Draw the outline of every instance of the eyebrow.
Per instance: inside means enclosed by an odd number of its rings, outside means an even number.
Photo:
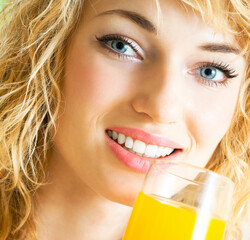
[[[135,23],[142,28],[148,31],[148,32],[156,34],[156,29],[153,23],[152,22],[142,15],[138,13],[131,11],[120,9],[112,9],[114,10],[109,10],[101,13],[96,16],[100,16],[113,14],[117,14],[130,20]]]
[[[96,16],[100,16],[116,14],[119,15],[128,19],[137,24],[137,25],[151,33],[157,34],[157,32],[156,28],[153,23],[144,16],[136,12],[120,9],[113,9],[101,13]],[[203,45],[199,46],[200,49],[211,52],[231,53],[238,54],[241,52],[237,49],[228,44],[208,43]]]
[[[209,44],[206,44],[199,46],[200,49],[211,52],[229,53],[238,54],[240,53],[240,50],[231,46],[232,45],[226,44],[211,43],[207,43]]]

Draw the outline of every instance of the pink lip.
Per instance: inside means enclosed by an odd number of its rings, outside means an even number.
[[[138,172],[145,173],[149,170],[151,163],[154,159],[155,158],[144,157],[134,154],[128,151],[122,147],[115,141],[110,138],[106,132],[106,136],[107,142],[109,146],[117,158],[124,164],[131,169],[136,171]],[[120,133],[123,133],[132,137],[133,138],[139,139],[145,142],[149,142],[144,140],[147,135],[143,134],[142,138],[135,137],[131,134],[126,133],[123,131],[118,130],[118,128],[113,128],[111,129]],[[165,160],[173,160],[177,158],[181,151],[182,150],[178,150],[169,156],[160,159]],[[165,145],[166,144],[157,144],[154,142],[157,145],[169,146],[169,144]],[[160,139],[162,138],[158,138],[158,140]],[[151,140],[150,143],[152,143]],[[164,143],[166,142],[165,140]],[[175,147],[170,147],[173,148]]]
[[[112,130],[130,137],[134,139],[137,139],[146,143],[146,144],[150,144],[155,145],[167,147],[175,149],[181,149],[182,147],[178,144],[164,137],[150,134],[142,130],[132,128],[118,127],[111,127],[113,128],[109,128],[109,130]]]

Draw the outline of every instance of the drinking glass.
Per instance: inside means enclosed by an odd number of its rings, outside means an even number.
[[[234,186],[233,182],[229,179],[206,169],[190,165],[186,163],[161,160],[154,160],[145,178],[143,186],[134,205],[132,213],[124,235],[123,240],[218,240],[222,240],[224,235],[225,227],[229,215]]]

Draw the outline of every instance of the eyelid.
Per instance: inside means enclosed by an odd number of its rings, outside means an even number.
[[[222,80],[221,81],[217,81],[206,78],[203,77],[198,74],[199,69],[197,68],[195,69],[187,71],[189,72],[187,73],[193,76],[195,76],[195,79],[202,84],[206,85],[207,86],[212,87],[227,86],[227,85],[230,81],[231,79],[226,78],[226,77]]]
[[[218,70],[218,71],[222,72],[223,76],[224,74],[223,79],[219,80],[217,80],[206,78],[200,75],[201,71],[201,68],[195,68],[197,69],[190,70],[187,72],[191,75],[196,75],[198,78],[213,82],[214,83],[220,84],[221,83],[227,81],[227,79],[228,79],[222,71]]]
[[[136,53],[138,56],[139,57],[135,59],[139,59],[140,61],[144,60],[145,55],[144,52],[138,43],[134,40],[129,37],[121,35],[122,34],[107,34],[100,37],[96,36],[95,36],[98,41],[103,43],[109,50],[113,51],[113,53],[120,55],[129,56],[127,57],[134,58],[131,56],[126,54],[120,53],[116,51],[109,46],[107,46],[107,42],[114,40],[119,40],[124,42],[130,46]]]
[[[238,75],[235,71],[229,64],[221,62],[217,62],[214,61],[210,62],[202,62],[195,64],[196,65],[186,72],[191,75],[195,75],[195,76],[198,80],[198,81],[211,87],[214,87],[225,86],[234,78],[238,76]],[[216,80],[205,78],[201,76],[200,76],[199,72],[201,68],[205,68],[206,67],[210,68],[209,67],[217,69],[219,71],[220,71],[224,74],[224,78],[221,80]]]
[[[230,64],[222,62],[223,61],[218,62],[214,61],[210,62],[201,62],[197,64],[192,68],[193,70],[195,69],[209,67],[215,68],[220,71],[221,71],[225,74],[226,78],[234,78],[238,76],[238,75],[234,69],[230,66]]]

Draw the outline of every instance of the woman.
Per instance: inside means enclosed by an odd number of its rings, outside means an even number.
[[[210,169],[228,177],[235,183],[234,203],[225,239],[242,239],[241,225],[247,224],[247,204],[249,200],[249,62],[249,7],[247,1],[229,0],[222,1],[210,0],[205,1],[179,0],[142,1],[138,0],[117,1],[107,0],[98,1],[62,0],[16,0],[3,6],[1,15],[0,76],[0,127],[1,131],[0,142],[0,190],[0,239],[75,239],[91,239],[114,240],[121,239],[130,215],[133,204],[152,159],[158,158],[179,160]]]

